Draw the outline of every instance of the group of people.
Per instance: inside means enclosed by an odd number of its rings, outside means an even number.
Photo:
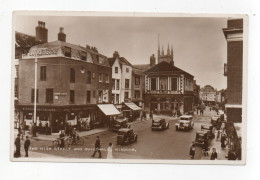
[[[191,143],[189,154],[192,159],[194,159],[195,154],[196,150],[196,146],[194,142],[192,142],[192,145]],[[212,148],[211,157],[210,155],[210,160],[216,160],[218,156],[217,153],[216,148]],[[204,155],[208,156],[208,146],[206,150],[203,148],[204,152]]]
[[[21,138],[20,134],[18,134],[15,140],[15,144],[14,142],[16,149],[14,155],[15,158],[21,157]],[[28,136],[26,136],[26,141],[25,139],[24,143],[25,157],[29,157],[28,150],[29,152],[30,141]]]

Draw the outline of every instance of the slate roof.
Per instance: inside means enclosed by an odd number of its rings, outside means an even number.
[[[172,71],[176,72],[183,73],[190,76],[194,77],[194,76],[179,68],[167,62],[163,61],[158,64],[143,72],[146,73],[152,73],[167,72],[174,72]]]
[[[52,47],[54,46],[69,47],[72,49],[79,51],[83,51],[87,52],[92,55],[91,56],[93,61],[93,63],[104,66],[110,67],[109,64],[109,63],[106,56],[104,56],[104,55],[94,51],[94,50],[89,49],[81,46],[79,45],[72,44],[70,43],[57,40],[55,41],[49,42],[41,44],[34,46],[32,47],[35,48]],[[104,58],[104,61],[97,62],[99,61],[97,60],[95,55],[98,55]]]
[[[119,63],[122,67],[123,63],[125,65],[127,65],[132,67],[132,65],[127,59],[123,57],[119,57],[118,60],[119,58]],[[117,58],[113,58],[115,57],[111,58],[108,58],[108,59],[110,66],[113,66],[114,63]]]
[[[27,34],[22,33],[15,31],[15,59],[17,59],[21,58],[22,54],[24,54],[28,53],[29,49],[33,46],[36,45],[35,37]]]

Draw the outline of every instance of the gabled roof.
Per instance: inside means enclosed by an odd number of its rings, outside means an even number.
[[[176,72],[183,73],[190,76],[194,77],[194,76],[188,73],[165,61],[164,61],[160,62],[160,63],[145,71],[144,73],[153,73],[168,72],[174,72],[172,71]]]
[[[112,58],[108,58],[108,59],[110,66],[114,66],[113,65],[116,59],[118,59],[120,65],[122,66],[123,64],[126,65],[133,67],[132,66],[132,65],[127,59],[123,57],[120,57],[116,58],[118,57],[114,57]]]
[[[138,69],[143,72],[147,70],[152,67],[154,67],[149,64],[139,64],[137,65],[133,65],[134,68]]]

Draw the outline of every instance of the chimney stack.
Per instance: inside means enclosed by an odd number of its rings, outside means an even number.
[[[66,42],[66,34],[64,32],[64,28],[62,27],[60,27],[60,32],[58,34],[58,40],[61,41]]]
[[[154,54],[153,53],[151,57],[150,55],[150,66],[154,66],[155,65],[155,61],[156,59]]]
[[[39,21],[38,22],[38,26],[36,28],[36,42],[40,43],[44,43],[48,42],[48,29],[45,28],[45,22]]]
[[[118,58],[119,56],[119,55],[118,51],[114,51],[113,56],[113,58]]]

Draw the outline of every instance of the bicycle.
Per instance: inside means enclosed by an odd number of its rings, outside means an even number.
[[[56,139],[52,141],[53,148],[54,147],[60,147],[61,145],[61,139],[60,138],[56,138]],[[64,146],[65,148],[69,146],[68,142],[66,141],[68,140],[64,140]]]
[[[66,141],[69,145],[84,145],[84,141],[82,137],[81,139],[78,135],[75,139],[75,141],[73,141],[73,136],[72,138],[71,136],[67,138]]]

